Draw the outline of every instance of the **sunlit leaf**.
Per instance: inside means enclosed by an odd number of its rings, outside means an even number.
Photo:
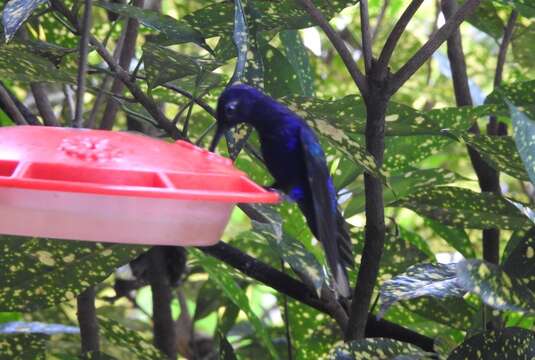
[[[145,247],[113,244],[104,245],[99,243],[7,236],[2,236],[0,243],[0,271],[3,275],[0,279],[0,310],[5,311],[30,311],[73,299],[86,288],[100,282],[110,275],[115,269],[133,259],[145,250]]]
[[[530,290],[521,280],[508,274],[495,265],[481,260],[472,259],[461,261],[457,267],[457,275],[459,284],[466,290],[477,295],[488,305],[498,310],[511,311],[517,311],[531,313],[535,313],[535,293]]]
[[[240,0],[234,1],[234,22],[233,37],[232,37],[235,48],[237,59],[233,75],[232,74],[231,83],[241,80],[244,76],[247,59],[248,45],[248,32],[244,10]]]
[[[31,359],[40,360],[45,359],[46,342],[50,336],[43,334],[19,334],[17,335],[4,335],[0,336],[0,360],[25,359]]]
[[[224,265],[213,258],[209,257],[205,255],[197,249],[190,249],[188,253],[198,260],[210,277],[223,291],[227,297],[245,313],[255,330],[257,336],[273,358],[278,359],[279,357],[271,341],[269,334],[259,318],[255,315],[250,306],[247,297],[241,288],[236,283]]]
[[[42,4],[46,3],[46,0],[9,0],[3,10],[2,20],[6,42],[10,41],[20,27],[38,6]]]
[[[332,353],[332,359],[338,360],[375,359],[373,358],[384,359],[410,359],[412,360],[425,359],[429,358],[429,354],[425,352],[421,349],[414,345],[396,340],[385,338],[370,338],[357,341],[352,341],[341,346],[335,348]]]
[[[382,317],[387,310],[391,306],[396,302],[406,300],[418,298],[424,296],[430,296],[439,298],[443,298],[451,296],[456,297],[463,296],[466,292],[459,284],[457,279],[456,264],[420,264],[412,266],[404,273],[384,282],[380,289],[380,310],[378,316]]]
[[[401,206],[406,207],[422,215],[436,220],[448,225],[484,229],[492,228],[515,229],[521,228],[527,224],[529,220],[513,205],[504,198],[493,193],[477,193],[464,188],[454,187],[436,187],[428,188],[426,192],[414,193],[394,203],[395,206]]]
[[[526,329],[512,327],[498,330],[489,331],[475,335],[468,339],[455,349],[451,353],[447,360],[504,360],[531,359],[535,358],[535,333]]]
[[[127,328],[115,321],[108,318],[99,317],[99,329],[101,332],[103,337],[109,342],[122,349],[127,351],[132,355],[141,360],[162,359],[166,358],[164,354],[163,354],[148,341],[146,340],[135,331]]]
[[[517,107],[508,101],[508,103],[511,113],[514,137],[518,151],[519,152],[532,184],[535,184],[535,122],[531,119]]]

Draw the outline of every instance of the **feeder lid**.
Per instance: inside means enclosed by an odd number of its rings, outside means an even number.
[[[262,202],[273,203],[278,201],[278,194],[267,191],[250,180],[245,174],[234,167],[231,160],[207,151],[187,142],[179,141],[171,143],[141,135],[125,132],[34,126],[18,126],[14,127],[0,127],[0,187],[113,195],[228,202]]]

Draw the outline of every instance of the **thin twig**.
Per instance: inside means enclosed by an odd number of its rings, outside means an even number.
[[[61,126],[54,112],[51,104],[48,98],[47,90],[45,89],[45,85],[42,83],[31,83],[30,85],[31,89],[35,102],[37,108],[46,126]]]
[[[106,98],[106,89],[108,89],[110,83],[113,79],[113,74],[106,74],[100,86],[100,91],[98,92],[93,104],[90,114],[86,123],[86,127],[90,128],[94,128],[96,120],[96,116],[98,115],[100,108],[102,104]],[[113,53],[113,58],[116,62],[118,60],[121,53],[126,33],[127,28],[125,26],[122,30]],[[118,21],[115,21],[112,26],[112,27],[106,36],[108,38]],[[102,43],[105,45],[107,41],[106,40]]]
[[[298,1],[316,23],[325,33],[337,51],[345,65],[348,71],[362,95],[364,97],[366,97],[368,93],[368,85],[365,77],[358,68],[350,52],[339,35],[331,26],[320,11],[316,7],[311,0],[300,0]]]
[[[372,37],[370,29],[369,13],[368,8],[368,0],[360,0],[360,15],[361,27],[362,43],[363,53],[365,68],[365,73],[369,74],[372,64]]]
[[[75,115],[72,121],[72,126],[78,128],[83,127],[83,116],[84,100],[86,81],[86,75],[88,64],[89,42],[90,25],[92,10],[92,4],[91,0],[84,0],[84,9],[83,18],[81,26],[81,35],[79,49],[79,58],[77,80],[76,100]]]
[[[133,58],[135,54],[136,44],[139,27],[139,22],[136,18],[130,17],[127,21],[124,40],[122,46],[119,58],[119,66],[127,71],[130,67]],[[118,104],[110,97],[108,97],[108,101],[104,111],[100,124],[100,128],[108,130],[112,129],[115,122],[117,113],[119,109]],[[120,95],[123,92],[125,84],[121,80],[116,78],[113,83],[111,89],[111,93]],[[143,8],[144,0],[133,0],[133,6]],[[130,81],[134,82],[136,80],[131,80],[133,76],[130,76]]]
[[[482,0],[466,0],[466,2],[460,7],[456,13],[451,16],[446,22],[408,61],[392,76],[390,86],[389,92],[393,94],[409,79],[450,36],[459,26],[465,19],[473,13]]]
[[[495,73],[494,84],[494,88],[499,87],[502,81],[503,69],[505,63],[507,52],[512,36],[518,15],[518,11],[513,10],[509,18],[503,34],[502,40],[500,44]]]
[[[375,40],[384,19],[384,17],[386,13],[386,9],[388,8],[389,2],[391,0],[383,0],[383,3],[381,9],[374,26],[371,32],[371,40],[373,45],[374,40]]]
[[[409,22],[413,17],[420,6],[424,0],[412,0],[395,25],[393,29],[389,35],[383,47],[376,65],[379,72],[385,73],[393,53],[396,47],[398,42],[405,30]]]

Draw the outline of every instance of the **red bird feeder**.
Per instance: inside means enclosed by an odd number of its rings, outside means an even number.
[[[244,173],[234,168],[231,161],[186,142],[169,143],[144,136],[122,132],[30,126],[0,127],[0,234],[6,234],[133,244],[194,246],[204,246],[216,243],[223,232],[235,203],[259,202],[276,203],[279,195],[265,190],[247,178]]]

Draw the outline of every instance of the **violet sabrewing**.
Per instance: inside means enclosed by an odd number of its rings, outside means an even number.
[[[296,114],[282,104],[253,87],[241,84],[228,87],[219,97],[216,111],[217,129],[209,149],[213,151],[224,133],[239,123],[246,123],[252,125],[258,133],[263,158],[267,168],[275,180],[274,184],[270,187],[281,191],[298,204],[313,234],[323,245],[329,267],[334,280],[337,293],[344,298],[350,297],[350,291],[346,268],[354,265],[351,250],[351,241],[346,224],[338,208],[335,189],[327,165],[324,153],[319,142],[312,129]]]

